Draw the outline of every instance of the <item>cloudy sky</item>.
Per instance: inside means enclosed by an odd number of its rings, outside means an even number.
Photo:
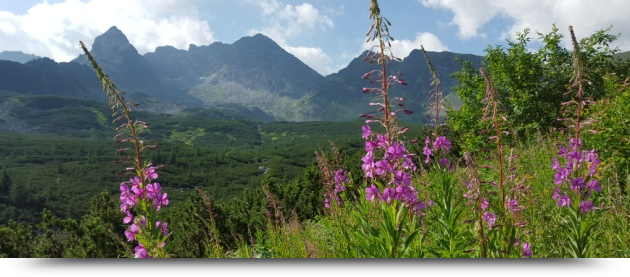
[[[323,75],[333,73],[344,67],[370,45],[364,43],[364,36],[370,25],[368,13],[369,0],[334,1],[330,0],[71,0],[0,0],[0,51],[17,50],[51,58],[59,62],[68,61],[76,57],[80,51],[77,41],[82,40],[90,46],[94,38],[114,25],[121,29],[141,54],[154,51],[157,46],[170,45],[182,49],[188,49],[189,44],[206,45],[216,41],[231,43],[242,37],[261,33],[270,37],[286,50]],[[623,51],[630,51],[630,1],[622,0],[415,0],[381,0],[381,13],[392,22],[390,33],[396,40],[392,49],[396,56],[403,58],[422,44],[428,51],[446,51],[483,55],[487,45],[505,44],[505,40],[530,27],[533,39],[537,38],[536,32],[548,33],[554,23],[565,34],[569,25],[573,25],[578,37],[583,37],[613,25],[612,34],[622,34],[616,45]]]

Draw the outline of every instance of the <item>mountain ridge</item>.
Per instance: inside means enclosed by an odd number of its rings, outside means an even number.
[[[361,78],[362,74],[377,68],[362,60],[366,52],[351,61],[348,66],[333,74],[323,76],[286,51],[271,39],[261,34],[241,38],[231,44],[219,42],[198,46],[191,43],[187,51],[169,46],[161,46],[141,56],[121,30],[113,26],[96,38],[90,51],[101,67],[119,87],[141,102],[152,102],[175,103],[181,108],[216,108],[246,114],[254,119],[264,121],[309,121],[330,120],[337,121],[356,120],[359,115],[375,110],[367,104],[379,100],[379,95],[361,93],[361,88],[371,84]],[[85,56],[80,55],[70,63],[56,63],[49,59],[37,59],[22,65],[1,61],[0,72],[14,71],[33,76],[19,78],[34,84],[43,84],[35,90],[27,84],[9,85],[0,76],[0,88],[21,93],[61,95],[93,99],[100,87]],[[402,71],[408,86],[396,86],[391,89],[397,96],[405,97],[410,109],[417,111],[410,119],[422,122],[428,93],[431,89],[429,72],[421,51],[414,50],[400,62],[392,62],[388,70],[393,73]],[[445,97],[457,82],[449,75],[461,68],[455,57],[463,57],[478,66],[484,58],[474,55],[445,52],[427,52],[439,75]],[[53,72],[58,80],[52,82],[41,70]],[[155,112],[165,105],[156,105]]]

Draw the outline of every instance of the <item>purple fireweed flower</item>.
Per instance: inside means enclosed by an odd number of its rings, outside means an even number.
[[[586,187],[583,178],[577,177],[579,178],[577,178],[570,180],[570,189],[574,191],[579,192],[581,188],[582,189]]]
[[[598,155],[594,148],[593,150],[588,151],[590,150],[583,151],[583,155],[585,156],[584,160],[589,163],[590,163],[598,159]]]
[[[153,207],[158,211],[160,210],[162,205],[167,205],[169,204],[169,200],[167,198],[167,193],[162,193],[164,194],[159,194],[154,200]]]
[[[602,189],[603,188],[599,185],[599,181],[596,179],[592,180],[587,184],[587,186],[588,188],[593,191],[598,191],[599,193]]]
[[[488,208],[489,204],[488,200],[485,198],[483,198],[482,201],[481,205],[481,209],[485,211]]]
[[[389,146],[387,149],[386,155],[385,156],[387,160],[401,159],[404,158],[406,150],[404,146],[399,144],[398,142],[394,142],[393,145]]]
[[[124,211],[124,212],[126,216],[123,220],[123,223],[126,224],[127,224],[132,221],[133,217],[131,213],[127,210]]]
[[[524,208],[523,206],[519,206],[519,204],[517,200],[515,199],[510,199],[507,204],[508,208],[513,212],[517,212],[523,210]]]
[[[142,184],[142,180],[137,176],[132,177],[134,178],[130,178],[129,183],[133,186],[140,186]]]
[[[552,196],[552,199],[557,200],[559,198],[560,194],[560,189],[558,187],[554,187],[554,192]]]
[[[154,167],[148,167],[145,172],[145,176],[147,179],[147,181],[153,180],[158,178],[158,173],[157,175],[156,171]]]
[[[139,245],[135,247],[135,252],[134,257],[137,258],[150,258],[147,251],[141,243],[139,243]]]
[[[551,169],[555,170],[559,170],[561,167],[561,166],[557,158],[553,158],[552,160],[552,164]]]
[[[568,180],[569,174],[570,174],[570,170],[567,168],[559,168],[555,174],[554,177],[554,184],[559,185],[557,184],[561,184],[564,181]]]
[[[342,168],[335,170],[335,183],[340,186],[350,183],[350,178],[348,178],[348,172],[347,172]]]
[[[329,197],[330,199],[329,193],[326,192],[324,198],[324,204],[325,208],[329,208],[330,206],[330,202]]]
[[[136,196],[130,192],[130,190],[126,183],[122,183],[120,187],[121,194],[119,199],[121,203],[120,208],[121,212],[126,212],[129,208],[135,206],[138,202]]]
[[[444,136],[440,136],[439,138],[438,136],[434,142],[433,146],[435,150],[442,149],[444,149],[446,153],[448,153],[452,147],[450,141]]]
[[[379,188],[375,185],[371,185],[371,186],[365,189],[366,193],[366,199],[369,201],[373,202],[375,199],[380,198],[380,192]]]
[[[567,153],[567,149],[563,146],[559,146],[559,150],[558,155],[560,157],[566,157]]]
[[[398,170],[395,172],[394,179],[394,184],[401,185],[409,186],[411,183],[408,173],[403,171]]]
[[[425,141],[425,145],[423,149],[423,153],[426,157],[425,161],[424,161],[425,163],[429,163],[430,159],[430,155],[431,157],[433,154],[433,152],[429,146],[431,142],[430,137],[429,139],[428,135]]]
[[[483,220],[488,224],[488,229],[491,230],[492,230],[493,226],[494,226],[497,219],[496,215],[488,211],[485,211],[483,216]]]
[[[127,237],[128,241],[132,241],[135,240],[135,234],[138,234],[140,231],[140,229],[138,225],[134,223],[135,224],[130,225],[129,229],[125,231],[125,236]]]
[[[415,214],[420,214],[423,209],[424,211],[427,207],[427,206],[424,202],[420,201],[417,201],[411,205],[412,212],[417,213]]]
[[[142,198],[145,190],[139,187],[138,185],[134,184],[131,189],[133,193],[136,198]]]
[[[597,173],[597,169],[601,163],[601,161],[600,160],[596,158],[590,163],[589,168],[589,176],[595,176]]]
[[[410,206],[414,203],[418,201],[417,200],[416,192],[412,187],[404,185],[398,185],[395,189],[397,198],[399,198],[403,200],[406,204]]]
[[[402,163],[402,167],[405,169],[411,169],[411,171],[415,171],[417,170],[417,166],[413,163],[412,157],[415,156],[412,154],[406,154]]]
[[[161,187],[157,182],[152,184],[148,184],[146,187],[147,197],[149,199],[153,199],[157,197],[161,191]]]
[[[377,146],[378,145],[377,142],[371,141],[366,141],[365,146],[365,148],[366,152],[371,153]]]
[[[523,257],[527,257],[528,258],[532,257],[533,252],[532,254],[531,245],[527,242],[523,242],[521,247],[522,247],[523,252],[522,253]]]
[[[362,169],[365,173],[365,177],[372,178],[374,178],[374,169],[375,165],[373,160],[372,157],[372,153],[370,152],[368,152],[362,159],[363,162]]]
[[[574,138],[570,138],[569,141],[570,148],[571,147],[573,148],[575,145],[576,147],[575,140]],[[580,149],[582,148],[582,145],[583,143],[581,139],[578,139],[577,144],[577,148]]]
[[[582,214],[585,214],[590,211],[593,211],[595,208],[590,200],[587,200],[580,204],[580,210]]]
[[[128,240],[129,241],[134,241],[136,238],[134,233],[128,230],[125,230],[124,233]]]
[[[371,135],[371,129],[369,125],[366,125],[362,126],[363,133],[362,134],[362,138],[366,139],[370,137]]]
[[[168,224],[169,223],[165,222],[156,221],[155,226],[155,228],[161,232],[164,236],[168,236],[169,234],[168,229],[167,231],[168,225]]]
[[[342,184],[336,184],[335,186],[334,193],[337,194],[341,192],[346,190],[346,187]]]
[[[388,203],[389,204],[391,204],[393,200],[395,200],[397,197],[396,192],[394,188],[385,188],[382,195],[381,196],[381,200]]]
[[[582,160],[582,153],[579,151],[570,151],[567,157],[567,160],[568,162],[577,161],[579,164]]]
[[[385,148],[387,145],[388,144],[387,137],[386,135],[377,134],[377,147],[380,148]]]
[[[441,159],[437,162],[442,166],[450,167],[451,165],[451,161],[450,161],[446,158],[439,158]]]
[[[568,196],[564,195],[559,195],[557,204],[559,207],[567,206],[567,208],[570,204],[570,198]]]
[[[389,173],[393,172],[393,168],[387,160],[378,160],[380,161],[376,161],[374,164],[376,168],[376,173],[377,175],[382,177]]]

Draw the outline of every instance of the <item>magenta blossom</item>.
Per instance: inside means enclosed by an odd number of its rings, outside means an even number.
[[[496,215],[495,214],[488,211],[485,211],[483,216],[483,220],[488,224],[488,229],[491,230],[492,230],[493,226],[494,226],[497,219]]]
[[[368,139],[371,135],[371,129],[369,125],[365,125],[363,126],[362,127],[363,132],[362,137],[364,139]]]
[[[364,190],[366,190],[366,199],[372,202],[376,199],[379,198],[380,198],[380,191],[376,185],[372,185]]]
[[[139,243],[139,245],[135,247],[135,255],[134,253],[135,258],[150,258],[147,251],[141,243]]]
[[[585,214],[589,212],[589,211],[593,211],[595,208],[590,200],[587,200],[580,204],[580,210],[582,214]]]
[[[446,150],[445,151],[446,153],[450,153],[449,152],[452,147],[450,141],[444,136],[439,136],[441,137],[437,137],[433,145],[435,150],[440,149]]]
[[[531,245],[527,242],[523,242],[522,244],[522,248],[523,252],[522,253],[523,257],[527,257],[528,258],[532,257],[533,254],[531,249]]]
[[[568,207],[570,205],[570,201],[571,202],[569,197],[565,195],[561,195],[558,197],[558,201],[557,204],[559,207],[566,206]]]

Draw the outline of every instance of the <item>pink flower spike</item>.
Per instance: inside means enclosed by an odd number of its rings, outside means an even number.
[[[124,218],[123,223],[127,224],[132,221],[133,217],[129,211],[127,209],[125,212],[126,217]]]
[[[125,236],[126,236],[128,241],[133,241],[137,238],[135,238],[135,234],[134,233],[127,230],[125,230]]]

